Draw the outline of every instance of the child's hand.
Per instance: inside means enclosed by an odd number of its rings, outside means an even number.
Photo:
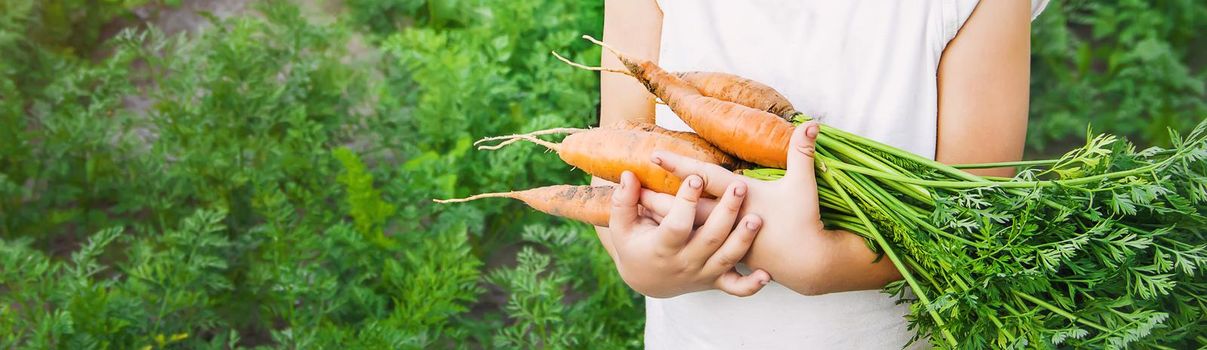
[[[752,296],[772,279],[767,272],[759,270],[743,277],[733,268],[746,254],[762,223],[757,216],[749,215],[735,225],[747,188],[743,183],[735,183],[723,191],[715,208],[703,223],[694,230],[698,201],[706,184],[700,176],[687,177],[674,200],[669,203],[667,211],[655,219],[641,214],[638,205],[642,195],[640,184],[632,173],[625,172],[614,194],[609,226],[618,270],[622,277],[631,288],[645,295],[662,298],[715,288],[737,296]]]
[[[776,281],[802,294],[813,295],[840,291],[874,289],[901,277],[886,259],[874,264],[875,256],[858,236],[846,232],[825,230],[820,217],[817,187],[814,169],[814,145],[820,127],[815,121],[796,128],[790,142],[786,174],[777,181],[760,181],[735,174],[721,167],[669,153],[656,153],[653,161],[680,178],[699,177],[706,179],[705,191],[714,195],[728,192],[734,185],[745,184],[749,192],[741,212],[747,215],[757,215],[765,221],[762,229],[749,254],[743,261],[752,268],[762,268],[776,276]],[[652,197],[642,202],[650,216],[655,218],[669,210],[671,203],[667,198]]]

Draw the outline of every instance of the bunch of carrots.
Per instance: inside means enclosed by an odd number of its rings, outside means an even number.
[[[911,300],[911,328],[934,345],[953,348],[1024,347],[1186,348],[1207,346],[1207,283],[1201,273],[1207,266],[1207,130],[1206,121],[1185,137],[1174,134],[1174,147],[1138,150],[1126,141],[1107,135],[1096,136],[1059,159],[950,166],[829,126],[822,127],[815,150],[819,199],[826,225],[864,236],[872,249],[891,260],[905,279],[886,286],[886,291]],[[674,195],[682,180],[649,161],[654,151],[668,151],[730,169],[756,179],[772,180],[783,176],[793,125],[809,120],[770,86],[730,74],[709,72],[670,73],[648,60],[632,58],[590,37],[583,37],[614,52],[627,69],[617,70],[583,66],[558,57],[576,67],[628,75],[638,80],[698,133],[677,132],[638,122],[592,129],[563,128],[482,139],[480,149],[495,149],[523,140],[554,150],[565,162],[595,176],[617,182],[624,170],[632,171],[647,189]],[[608,224],[612,186],[557,185],[513,192],[481,194],[444,203],[499,197],[518,199],[539,211],[600,226]],[[980,177],[960,169],[1018,166],[1019,174],[1012,178]],[[567,134],[559,144],[538,138],[549,134]]]

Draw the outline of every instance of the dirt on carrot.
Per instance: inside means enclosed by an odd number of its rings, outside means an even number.
[[[703,95],[713,97],[721,100],[735,103],[774,114],[785,120],[790,120],[794,116],[799,113],[785,96],[770,86],[757,81],[733,74],[718,72],[691,71],[693,72],[678,72],[672,73],[697,89]]]
[[[681,119],[702,137],[722,150],[740,158],[764,166],[778,168],[786,168],[787,149],[793,127],[791,123],[772,113],[703,95],[700,91],[675,75],[670,73],[648,60],[630,57],[591,37],[583,37],[606,48],[618,57],[632,75],[645,85],[649,91],[665,102]]]
[[[615,128],[598,128],[586,130],[578,129],[563,139],[561,143],[553,143],[535,137],[545,131],[526,134],[488,138],[489,140],[502,142],[493,146],[480,146],[479,149],[496,149],[518,140],[523,140],[539,144],[557,152],[563,161],[592,175],[614,182],[618,182],[622,172],[627,170],[633,172],[641,182],[643,187],[662,193],[675,194],[678,190],[681,180],[652,162],[651,158],[655,151],[666,151],[732,169],[740,163],[734,158],[714,147],[697,143],[665,134],[638,130]]]
[[[787,98],[772,87],[752,79],[733,74],[718,72],[692,71],[690,72],[679,72],[671,73],[698,89],[701,94],[775,114],[787,121],[791,121],[793,117],[799,113]],[[633,72],[626,70],[587,66],[571,61],[555,52],[551,52],[557,59],[573,67],[586,70],[626,75],[640,79]],[[589,40],[596,41],[588,36],[583,36]]]
[[[507,192],[487,193],[457,199],[433,200],[438,203],[457,203],[486,198],[509,198],[519,200],[536,210],[552,215],[583,222],[598,226],[607,226],[609,221],[611,196],[614,190],[613,186],[561,185],[555,185],[524,190]]]

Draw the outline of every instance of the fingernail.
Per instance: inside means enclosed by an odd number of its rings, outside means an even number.
[[[748,229],[755,230],[759,228],[760,223],[754,220],[748,220],[746,224],[747,225]]]
[[[807,136],[811,138],[816,138],[819,132],[820,125],[815,122],[810,122],[810,123],[807,127],[806,131],[805,131]]]
[[[759,283],[762,285],[768,285],[770,281],[766,279],[760,279]]]
[[[662,164],[662,160],[661,158],[657,156],[653,156],[650,161],[657,165],[661,165]]]
[[[693,175],[688,179],[688,183],[690,187],[697,189],[701,188],[702,184],[702,181],[700,177]]]
[[[735,187],[733,192],[736,197],[742,197],[746,194],[746,190],[745,186],[739,185]]]

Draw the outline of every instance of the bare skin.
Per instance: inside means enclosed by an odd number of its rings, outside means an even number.
[[[818,126],[812,125],[796,129],[789,150],[788,176],[778,181],[766,182],[735,176],[718,168],[670,154],[658,154],[652,160],[680,177],[695,175],[706,179],[704,191],[719,196],[729,186],[740,183],[749,189],[741,215],[757,215],[764,223],[743,261],[752,268],[768,272],[776,281],[801,294],[812,295],[858,290],[877,289],[902,277],[886,258],[877,262],[859,237],[848,232],[823,229],[819,218],[815,179],[812,172],[812,149]],[[937,160],[951,164],[1020,160],[1025,136],[1029,93],[1030,9],[1027,2],[1004,0],[983,0],[978,6],[954,40],[949,43],[940,60],[938,79],[939,97]],[[622,50],[656,61],[660,38],[661,14],[653,0],[643,1],[606,1],[605,6],[605,40]],[[653,99],[642,86],[621,75],[603,74],[601,80],[601,124],[607,125],[626,119],[640,118],[646,122],[652,117]],[[678,295],[684,289],[653,271],[623,271],[626,280],[647,281],[634,289],[648,295],[661,297]],[[644,191],[642,195],[643,214],[654,223],[667,215],[674,197]],[[600,239],[615,259],[619,252],[607,242],[614,233],[599,228]],[[1014,169],[1002,168],[975,171],[983,175],[1010,176]],[[622,69],[617,59],[604,51],[603,67]],[[717,204],[702,198],[696,208],[704,212]]]
[[[761,219],[756,214],[738,214],[748,193],[745,184],[734,182],[715,192],[718,198],[714,209],[700,225],[695,225],[697,205],[705,188],[712,188],[698,175],[686,175],[676,197],[672,198],[660,221],[642,215],[638,205],[641,189],[636,176],[625,171],[614,194],[609,226],[612,230],[608,238],[616,250],[617,268],[626,283],[639,292],[654,297],[670,297],[691,292],[713,289],[719,289],[735,296],[748,296],[754,294],[770,281],[771,277],[761,269],[743,277],[734,267],[746,254],[762,225]]]
[[[690,292],[712,289],[718,289],[737,296],[753,295],[771,280],[766,271],[757,270],[746,276],[740,275],[734,268],[751,246],[762,222],[756,215],[743,216],[742,221],[734,221],[747,190],[743,184],[736,184],[716,201],[699,199],[705,184],[691,188],[692,179],[686,180],[677,198],[641,189],[634,175],[625,174],[616,189],[611,217],[621,222],[609,222],[610,228],[596,227],[599,239],[612,258],[622,279],[634,290],[653,297],[670,297]],[[645,41],[629,41],[622,38],[661,32],[661,13],[654,1],[608,1],[605,5],[605,15],[614,24],[605,26],[604,40],[617,42],[615,47],[636,56],[657,60],[658,46]],[[654,98],[635,80],[623,75],[604,74],[601,79],[608,88],[601,98],[601,125],[612,125],[628,120],[653,123]],[[663,211],[654,218],[644,204],[649,199],[658,199]],[[622,67],[617,57],[609,55],[602,58],[606,67]],[[591,184],[610,184],[604,180],[595,178]],[[732,210],[711,210],[718,205]],[[674,207],[679,207],[681,215],[673,215]]]

